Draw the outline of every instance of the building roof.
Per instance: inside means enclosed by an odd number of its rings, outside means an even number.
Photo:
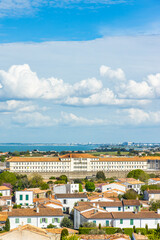
[[[6,186],[0,186],[0,191],[3,190],[9,190],[11,189]]]
[[[103,212],[98,210],[94,210],[94,209],[89,211],[83,212],[81,214],[82,216],[88,219],[111,219],[113,218],[111,213],[107,212]]]
[[[56,162],[60,161],[59,157],[13,157],[9,159],[8,158],[7,162]]]
[[[16,209],[12,209],[11,212],[8,212],[8,216],[10,217],[19,216],[63,216],[63,213],[61,208],[57,208],[43,207],[41,208],[40,206],[39,211],[38,213],[37,213],[35,208],[31,209],[33,208]]]
[[[139,200],[127,200],[123,199],[123,205],[126,206],[140,206],[141,205]]]
[[[148,190],[146,191],[150,194],[160,194],[160,189],[151,189],[153,190]]]
[[[67,154],[60,156],[61,159],[66,158],[92,158],[97,159],[95,158],[99,159],[100,158],[93,155],[85,153],[70,153],[68,154]]]
[[[136,213],[132,212],[112,212],[112,215],[114,219],[156,219],[160,218],[160,214],[155,213],[157,212],[149,211],[145,211]]]
[[[87,195],[84,193],[70,193],[66,194],[55,194],[56,198],[87,198]]]
[[[134,179],[135,180],[129,181],[131,180],[126,180],[127,183],[132,184],[144,184],[144,182]]]
[[[55,234],[61,234],[61,233],[63,229],[67,229],[69,234],[76,234],[79,232],[76,230],[72,229],[64,227],[65,228],[53,228],[49,229],[49,228],[45,230],[48,232]]]
[[[106,234],[100,235],[87,235],[89,234],[85,235],[80,235],[80,237],[79,235],[80,239],[85,240],[94,240],[92,239],[99,240],[104,240],[102,239],[109,240],[130,240],[130,237],[127,235],[119,233],[115,233],[117,234],[107,235]]]
[[[21,191],[33,191],[33,193],[38,194],[42,193],[46,193],[47,191],[51,191],[49,189],[45,190],[41,190],[40,188],[30,188],[26,189],[26,188],[23,190]]]
[[[148,180],[160,181],[160,178],[151,178]]]
[[[1,212],[0,215],[0,222],[5,222],[6,221],[8,217],[7,212]]]
[[[109,162],[147,162],[147,159],[146,159],[139,157],[109,157],[105,158],[99,158],[100,161]]]
[[[137,240],[148,240],[148,237],[146,235],[136,234],[138,233],[133,233],[134,239]]]

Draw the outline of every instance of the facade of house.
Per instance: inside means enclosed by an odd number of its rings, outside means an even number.
[[[12,202],[12,197],[10,196],[0,196],[0,206],[11,206]]]
[[[0,192],[2,195],[3,196],[10,196],[11,194],[11,189],[5,186],[0,186]]]
[[[8,217],[10,221],[10,228],[12,229],[18,227],[19,225],[23,225],[28,224],[32,225],[36,227],[45,228],[50,224],[56,225],[56,227],[60,227],[60,224],[63,218],[63,213],[61,208],[57,209],[46,207],[36,207],[38,208],[33,208],[15,209],[10,209],[10,211],[8,213]]]
[[[67,183],[69,184],[62,184],[54,185],[53,188],[54,193],[57,194],[74,193],[79,192],[79,184],[70,183],[72,184]]]
[[[110,190],[114,190],[122,192],[120,193],[125,193],[126,191],[126,185],[122,184],[117,182],[117,184],[115,181],[114,183],[106,184],[101,186],[101,191],[104,192]]]
[[[159,184],[160,184],[160,178],[150,178],[148,181],[148,185]]]
[[[67,213],[70,213],[74,207],[77,202],[83,201],[87,201],[88,199],[86,194],[84,193],[75,193],[73,194],[57,194],[55,195],[55,199],[59,200],[62,203],[63,207],[63,211]]]
[[[152,201],[156,201],[160,200],[160,190],[148,190],[144,191],[144,199],[150,202]]]
[[[135,190],[139,195],[141,192],[141,186],[145,185],[145,183],[141,181],[131,178],[125,178],[127,179],[120,181],[122,182],[118,181],[120,183],[121,183],[126,186],[126,190],[128,190],[132,189]]]
[[[24,190],[22,191],[16,191],[15,194],[15,203],[18,205],[24,206],[28,206],[32,205],[33,207],[33,191],[30,191]]]

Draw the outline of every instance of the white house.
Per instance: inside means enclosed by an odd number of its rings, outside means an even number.
[[[21,190],[23,191],[16,191],[15,194],[15,202],[17,205],[28,206],[32,205],[33,207],[33,191]]]
[[[31,225],[42,228],[48,228],[46,227],[50,224],[56,225],[56,227],[60,227],[60,224],[63,218],[63,213],[61,209],[57,209],[46,207],[45,209],[44,207],[42,208],[37,207],[36,209],[34,208],[15,209],[10,209],[10,211],[8,213],[8,217],[10,221],[10,228],[12,229],[17,227],[20,225],[30,224]]]
[[[76,205],[74,204],[80,201],[87,201],[88,199],[86,194],[84,193],[75,193],[73,194],[57,194],[55,195],[55,199],[60,200],[63,205],[63,211],[67,213],[70,213],[74,207]]]
[[[160,214],[159,214],[155,212],[148,211],[146,212],[140,212],[136,213],[130,212],[123,212],[115,213],[117,212],[112,212],[113,220],[113,227],[124,228],[131,228],[134,226],[137,228],[145,228],[145,227],[147,224],[149,229],[153,229],[157,228],[157,224],[160,223]]]
[[[126,187],[127,189],[126,185],[116,182],[108,184],[106,184],[101,186],[101,191],[104,192],[110,190],[116,190],[121,192],[122,194],[126,192]]]
[[[134,179],[130,178],[126,178],[126,179],[123,183],[123,180],[121,183],[126,186],[126,190],[134,189],[132,190],[135,190],[139,195],[141,192],[141,186],[145,185],[145,183],[141,181]]]
[[[144,191],[144,199],[150,202],[151,201],[156,201],[160,200],[160,189],[158,190],[154,189],[152,190],[148,190]]]
[[[148,181],[148,185],[159,184],[160,184],[160,178],[150,178]]]
[[[72,193],[78,193],[79,191],[79,184],[70,183],[72,184],[66,183],[68,184],[61,184],[55,185],[53,186],[53,190],[55,194],[59,194]]]
[[[10,196],[11,194],[11,189],[5,186],[0,186],[0,192],[2,195],[3,196]]]
[[[139,200],[127,200],[123,199],[122,201],[123,207],[123,211],[126,212],[136,212],[140,211],[140,208],[141,204]]]
[[[10,196],[0,196],[0,204],[1,208],[3,206],[11,206],[12,204],[12,197]]]

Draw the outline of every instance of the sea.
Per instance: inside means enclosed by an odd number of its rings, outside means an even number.
[[[19,152],[23,151],[27,151],[27,150],[31,151],[35,150],[42,151],[54,151],[58,152],[65,151],[86,151],[95,149],[99,147],[101,145],[96,144],[78,145],[56,145],[50,144],[52,145],[46,144],[39,144],[35,145],[31,144],[0,144],[0,152],[10,152],[19,151]]]

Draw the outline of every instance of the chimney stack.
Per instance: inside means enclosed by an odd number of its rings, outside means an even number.
[[[36,212],[39,213],[39,207],[37,205],[36,210]]]

